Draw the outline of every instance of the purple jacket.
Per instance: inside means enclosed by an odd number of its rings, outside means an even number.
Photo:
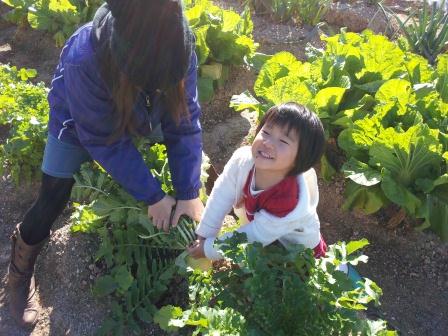
[[[138,200],[144,201],[148,204],[153,204],[162,199],[165,195],[160,186],[145,164],[141,155],[137,150],[129,133],[110,144],[106,144],[114,128],[113,114],[115,109],[110,90],[101,77],[95,49],[95,41],[92,37],[92,24],[88,23],[76,31],[63,47],[48,97],[50,108],[49,133],[60,140],[84,147],[93,159],[99,163],[119,184]],[[172,179],[176,192],[176,198],[182,200],[194,199],[199,196],[200,182],[200,170],[202,155],[202,136],[199,118],[201,113],[196,85],[197,77],[197,56],[193,53],[185,84],[190,118],[182,120],[178,128],[167,113],[162,113],[163,107],[159,99],[155,98],[148,109],[149,97],[143,93],[139,95],[134,107],[135,117],[141,127],[137,130],[143,135],[153,135],[150,130],[160,127],[167,150]]]

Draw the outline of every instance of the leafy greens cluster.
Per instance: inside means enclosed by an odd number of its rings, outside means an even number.
[[[323,121],[328,138],[336,138],[348,161],[341,169],[350,180],[347,190],[346,208],[359,208],[368,213],[373,213],[391,202],[403,207],[411,217],[424,219],[423,227],[430,227],[444,239],[448,239],[448,55],[439,55],[437,65],[433,67],[423,57],[401,49],[385,37],[366,31],[360,34],[342,32],[338,35],[324,38],[326,50],[308,47],[308,62],[301,62],[288,52],[280,52],[265,62],[254,85],[255,98],[248,91],[232,98],[231,104],[236,110],[251,109],[262,115],[270,106],[289,101],[293,101],[306,105],[316,112]],[[322,163],[322,172],[326,179],[332,170],[324,156]]]
[[[154,319],[164,330],[172,331],[185,326],[191,326],[195,328],[193,335],[215,335],[219,334],[232,335],[395,335],[395,332],[387,331],[385,321],[368,321],[357,312],[366,309],[366,304],[372,301],[377,303],[382,290],[368,278],[353,284],[344,273],[337,269],[343,262],[354,265],[367,261],[367,256],[352,254],[367,244],[367,240],[336,244],[331,246],[326,258],[314,259],[312,250],[297,246],[286,249],[278,244],[264,247],[259,243],[248,244],[245,234],[238,233],[218,244],[226,257],[227,265],[207,272],[194,271],[190,270],[190,308],[184,311],[179,307],[165,306],[156,315]],[[218,315],[220,323],[216,323]]]
[[[201,101],[208,101],[213,97],[214,89],[220,86],[228,79],[229,69],[229,65],[241,65],[246,57],[249,57],[255,53],[257,46],[252,37],[253,25],[249,10],[246,9],[243,13],[239,14],[231,10],[225,10],[212,4],[210,0],[188,0],[183,2],[186,10],[185,14],[196,37],[196,49],[200,67],[198,83],[198,88]]]
[[[153,314],[157,311],[155,304],[167,293],[169,285],[176,273],[175,260],[195,238],[195,222],[183,216],[178,225],[168,232],[160,231],[153,225],[147,214],[147,207],[142,203],[137,201],[123,190],[102,168],[95,164],[85,163],[75,178],[76,182],[71,198],[76,201],[75,210],[72,216],[72,232],[85,232],[98,235],[100,239],[100,245],[95,257],[96,262],[102,263],[105,269],[104,274],[96,281],[93,291],[98,297],[109,297],[111,304],[111,313],[98,332],[99,335],[124,335],[128,329],[137,334],[142,334],[142,325],[138,322],[151,322]],[[143,140],[138,146],[152,172],[160,181],[165,192],[173,194],[165,146],[153,144],[150,148]],[[208,159],[204,156],[201,178],[204,184],[207,177]]]
[[[11,175],[13,181],[17,184],[23,181],[29,182],[40,174],[40,164],[41,164],[47,129],[48,115],[47,90],[43,83],[33,84],[28,80],[36,76],[36,71],[28,69],[19,69],[6,65],[0,65],[0,127],[8,134],[6,139],[0,145],[0,176],[7,170]]]
[[[46,31],[52,34],[58,47],[62,47],[66,40],[76,29],[81,24],[90,21],[93,17],[96,10],[104,1],[102,0],[1,0],[13,9],[5,15],[9,21],[21,25],[25,25],[29,24],[32,28]]]
[[[331,5],[332,1],[328,0],[253,0],[245,0],[246,3],[250,3],[254,8],[257,13],[264,14],[269,13],[275,20],[282,21],[287,21],[291,19],[296,19],[302,23],[314,26],[318,24],[326,13]]]
[[[215,89],[223,85],[228,78],[231,65],[241,65],[244,59],[253,55],[256,50],[257,46],[252,37],[253,25],[249,10],[245,10],[241,15],[231,10],[225,10],[212,4],[210,0],[188,0],[183,1],[186,17],[196,37],[196,49],[200,65],[198,84],[200,101],[209,101],[213,96]],[[105,1],[101,0],[0,0],[13,9],[5,16],[8,20],[21,25],[29,25],[33,28],[49,32],[53,35],[57,46],[61,47],[72,33],[82,24],[93,19],[96,9]]]

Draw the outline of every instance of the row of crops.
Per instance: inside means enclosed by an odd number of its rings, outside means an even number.
[[[325,39],[326,50],[309,48],[307,52],[308,61],[301,63],[291,53],[283,52],[276,54],[265,63],[260,72],[253,88],[256,98],[249,91],[233,97],[231,104],[236,110],[251,109],[261,115],[272,105],[287,101],[296,101],[311,107],[319,116],[324,123],[328,139],[335,139],[347,160],[340,170],[349,180],[346,187],[346,200],[344,205],[346,209],[358,208],[371,215],[392,202],[404,209],[410,217],[422,220],[421,228],[430,228],[446,241],[448,236],[448,54],[440,55],[434,68],[425,58],[402,49],[384,37],[367,31],[361,34],[343,32]],[[328,180],[335,171],[325,156],[322,161],[321,174]]]
[[[192,0],[183,1],[186,11],[186,16],[195,34],[199,67],[200,67],[198,84],[201,101],[208,101],[212,99],[215,90],[223,85],[228,78],[230,65],[243,65],[244,57],[252,54],[256,51],[257,45],[252,38],[253,24],[248,10],[240,14],[233,11],[224,10],[207,0],[196,1]],[[79,25],[92,19],[96,9],[105,1],[96,0],[0,0],[12,8],[5,16],[6,19],[23,27],[29,27],[45,31],[52,34],[57,47],[62,47],[66,40],[75,30]]]
[[[198,269],[191,268],[192,263],[185,254],[185,249],[195,238],[195,223],[183,217],[178,226],[167,233],[158,231],[148,218],[145,205],[137,201],[123,190],[103,169],[94,163],[86,163],[76,176],[72,196],[74,210],[71,219],[73,233],[87,233],[97,235],[101,241],[94,259],[104,272],[96,280],[92,290],[95,295],[109,300],[110,314],[96,333],[104,335],[142,334],[146,323],[155,322],[168,333],[181,328],[205,335],[219,334],[232,335],[254,334],[258,335],[291,334],[291,330],[297,330],[297,336],[318,331],[322,334],[338,334],[359,333],[365,335],[389,335],[384,321],[369,321],[356,312],[366,309],[368,302],[378,302],[382,290],[368,278],[354,286],[337,268],[342,263],[359,264],[368,258],[356,252],[368,243],[364,240],[333,245],[325,258],[316,260],[311,251],[298,247],[294,250],[286,250],[277,246],[265,248],[258,244],[248,245],[245,236],[236,236],[223,242],[221,248],[225,251],[228,264],[219,265],[212,269],[200,264]],[[47,90],[42,84],[34,85],[27,79],[34,76],[36,72],[2,65],[0,69],[1,78],[0,93],[0,107],[3,127],[9,126],[9,136],[1,146],[1,155],[6,169],[20,183],[36,177],[45,140],[47,108],[46,97]],[[142,139],[137,145],[153,174],[159,178],[165,192],[173,192],[164,145],[151,146]],[[189,286],[185,301],[161,307],[158,303],[172,293],[178,285],[179,277],[187,279]],[[207,177],[208,161],[205,156],[201,175],[204,183]],[[276,301],[279,308],[273,315],[269,308]],[[231,263],[239,267],[230,267]]]
[[[249,108],[261,116],[271,105],[292,100],[310,106],[324,122],[329,141],[336,141],[345,158],[343,166],[332,166],[327,156],[321,162],[321,174],[327,180],[339,170],[347,177],[345,208],[374,213],[391,204],[399,206],[423,228],[429,228],[448,240],[448,58],[446,54],[439,57],[435,66],[429,65],[425,58],[409,52],[405,43],[394,44],[386,38],[367,31],[362,34],[342,33],[325,39],[326,50],[307,48],[307,62],[298,61],[291,53],[282,52],[272,56],[255,54],[257,46],[252,37],[253,26],[248,9],[241,14],[214,6],[208,0],[185,1],[187,17],[196,36],[200,70],[199,89],[202,101],[212,99],[214,90],[226,81],[230,66],[251,63],[259,73],[253,88],[232,98],[230,105],[238,111]],[[185,218],[169,233],[159,232],[148,219],[145,205],[137,202],[123,190],[97,164],[85,164],[77,176],[72,196],[74,211],[71,219],[73,232],[91,233],[100,236],[100,245],[95,260],[104,270],[93,286],[93,293],[110,301],[111,312],[97,333],[122,335],[130,331],[140,335],[145,322],[155,322],[168,332],[181,329],[194,334],[257,335],[345,335],[349,334],[376,335],[392,335],[384,321],[369,321],[358,314],[370,301],[377,302],[382,290],[367,278],[355,286],[336,268],[342,263],[358,264],[368,259],[358,251],[367,244],[366,240],[332,245],[326,258],[315,260],[311,252],[299,248],[289,251],[273,246],[264,248],[256,244],[248,245],[244,236],[236,236],[220,244],[229,262],[205,271],[189,268],[184,250],[194,239],[194,222]],[[48,90],[44,85],[30,83],[36,72],[0,64],[0,127],[8,130],[8,138],[0,145],[1,173],[9,173],[17,185],[38,178],[47,129],[48,109],[46,98]],[[90,19],[100,2],[76,1],[58,1],[2,0],[15,8],[9,15],[34,27],[52,32],[59,44],[81,23]],[[173,193],[164,145],[150,146],[143,140],[137,144],[153,174],[159,178],[165,192]],[[173,291],[173,279],[185,277],[188,283],[188,299],[161,308],[159,302]],[[50,28],[33,24],[45,17],[55,25]],[[206,181],[208,162],[205,158],[202,169],[202,180]],[[62,26],[56,18],[65,18]]]

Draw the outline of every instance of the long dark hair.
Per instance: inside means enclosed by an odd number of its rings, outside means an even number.
[[[137,98],[142,91],[151,98],[160,94],[164,109],[178,125],[181,119],[188,116],[188,111],[184,87],[184,78],[190,62],[191,51],[187,34],[191,34],[186,26],[182,11],[181,4],[175,0],[162,1],[142,0],[130,0],[128,1],[110,1],[110,9],[114,20],[111,41],[99,50],[101,62],[101,75],[109,86],[116,109],[115,114],[116,126],[111,138],[116,139],[125,133],[135,134],[138,127],[135,123],[133,108]]]

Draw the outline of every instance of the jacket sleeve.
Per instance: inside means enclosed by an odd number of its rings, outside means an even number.
[[[82,65],[66,64],[64,71],[64,78],[69,109],[74,122],[76,131],[80,142],[94,159],[128,192],[138,200],[143,201],[149,204],[154,204],[163,198],[165,194],[161,189],[160,184],[152,175],[144,162],[142,157],[134,145],[130,136],[125,135],[109,144],[108,141],[114,128],[113,116],[115,107],[111,97],[97,71],[88,70]]]
[[[185,87],[189,118],[184,118],[177,127],[175,123],[166,113],[161,121],[163,134],[166,147],[173,184],[176,191],[176,198],[182,200],[190,200],[198,197],[201,186],[200,178],[202,158],[202,131],[199,119],[201,114],[198,98],[197,83],[197,55],[193,52],[185,83]]]

